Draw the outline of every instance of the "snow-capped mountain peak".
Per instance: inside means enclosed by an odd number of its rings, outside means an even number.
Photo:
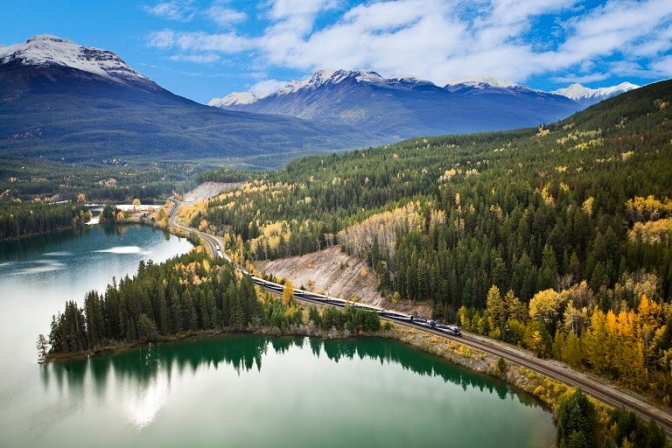
[[[251,104],[268,97],[275,96],[282,96],[319,88],[323,86],[340,84],[349,79],[358,82],[372,84],[383,83],[387,80],[378,74],[379,73],[363,70],[354,71],[346,70],[333,70],[323,69],[317,71],[309,78],[299,81],[292,81],[286,84],[282,87],[274,92],[263,93],[257,94],[249,92],[235,92],[228,95],[223,98],[214,98],[209,101],[208,105],[217,107],[238,106],[243,106]]]
[[[143,75],[133,69],[114,53],[93,47],[81,46],[71,41],[53,35],[45,34],[35,36],[23,43],[4,47],[0,47],[0,65],[11,63],[18,63],[25,66],[46,67],[57,66],[75,69],[94,74],[115,82],[139,81],[144,83],[151,82]]]
[[[315,72],[311,78],[301,81],[293,81],[275,93],[291,93],[306,88],[316,88],[328,84],[339,84],[349,79],[353,79],[357,82],[368,83],[375,83],[384,82],[385,78],[375,72],[363,70],[358,71],[340,70],[333,71],[333,70],[322,69]]]
[[[616,95],[622,93],[639,88],[640,86],[627,82],[624,82],[616,86],[600,88],[595,89],[582,86],[581,84],[576,83],[564,88],[556,90],[552,93],[565,96],[579,102],[585,101],[596,102]]]
[[[241,105],[246,105],[254,103],[258,98],[258,96],[249,92],[235,92],[223,98],[214,98],[209,101],[208,105],[218,107],[223,107]]]
[[[235,92],[225,97],[211,99],[208,104],[215,107],[242,106],[249,105],[269,97],[277,97],[315,90],[322,87],[342,84],[346,82],[351,82],[395,89],[408,89],[405,85],[422,84],[433,84],[428,81],[422,81],[412,77],[386,79],[376,72],[365,70],[352,71],[348,70],[335,70],[322,69],[317,71],[309,78],[299,81],[291,81],[281,88],[273,92],[258,94],[247,92]]]
[[[446,86],[446,88],[455,87],[468,87],[480,89],[493,88],[504,88],[502,89],[520,87],[519,85],[511,81],[490,76],[478,76],[476,77],[471,77],[450,82]]]

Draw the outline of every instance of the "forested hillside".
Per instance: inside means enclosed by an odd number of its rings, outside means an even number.
[[[336,244],[368,261],[377,273],[382,291],[395,300],[430,300],[436,317],[460,321],[466,328],[533,348],[542,356],[553,355],[643,390],[659,391],[662,396],[671,394],[672,326],[664,324],[672,315],[669,304],[672,293],[672,109],[672,81],[646,87],[604,102],[570,118],[547,127],[510,132],[407,140],[395,145],[337,155],[309,157],[290,163],[286,169],[261,176],[211,201],[194,216],[192,224],[228,234],[229,250],[239,257],[255,260],[302,254]]]

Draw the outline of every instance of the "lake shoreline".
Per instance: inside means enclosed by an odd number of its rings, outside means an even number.
[[[276,327],[270,327],[264,326],[247,329],[233,328],[202,330],[161,337],[154,341],[119,342],[94,349],[75,352],[67,352],[47,353],[44,358],[38,360],[38,364],[65,363],[105,355],[112,355],[155,344],[169,343],[193,340],[197,341],[228,334],[254,334],[274,337],[295,336],[315,337],[326,340],[331,339],[347,339],[367,337],[387,337],[383,334],[391,333],[382,329],[378,332],[353,334],[346,331],[327,331],[308,325],[303,325],[290,331],[282,331]]]
[[[389,330],[382,329],[376,332],[351,334],[346,330],[321,330],[310,323],[284,331],[276,327],[265,326],[246,329],[234,328],[203,330],[162,337],[155,341],[144,342],[118,343],[87,351],[49,354],[37,363],[43,364],[71,362],[104,355],[113,355],[154,344],[161,344],[185,341],[198,341],[229,334],[254,334],[275,337],[312,337],[324,340],[366,338],[376,338],[393,339],[414,347],[425,352],[442,358],[476,373],[499,379],[532,395],[550,411],[554,412],[560,399],[567,394],[572,392],[574,388],[520,366],[507,364],[503,372],[498,366],[499,358],[464,345],[460,341],[393,324]]]

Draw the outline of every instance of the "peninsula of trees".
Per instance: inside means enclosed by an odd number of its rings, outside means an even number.
[[[82,225],[91,218],[91,213],[83,205],[71,203],[62,203],[50,204],[39,202],[32,203],[12,202],[0,202],[0,240],[18,239],[65,229],[75,228]]]
[[[211,259],[204,250],[197,249],[161,264],[141,262],[135,277],[126,277],[109,285],[104,294],[93,291],[86,294],[83,309],[74,301],[68,301],[63,311],[53,317],[49,338],[41,335],[38,340],[40,355],[48,359],[63,354],[79,354],[116,346],[173,339],[206,331],[236,330],[242,331],[266,328],[283,333],[305,333],[310,331],[301,326],[308,325],[323,331],[337,330],[356,335],[359,331],[374,332],[381,328],[377,313],[350,308],[344,310],[328,309],[321,314],[314,307],[309,310],[308,320],[304,322],[303,310],[294,301],[292,295],[281,300],[266,294],[259,296],[249,276],[236,271],[233,265],[221,258]],[[46,344],[52,344],[47,354]]]

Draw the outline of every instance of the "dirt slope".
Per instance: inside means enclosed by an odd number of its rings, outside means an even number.
[[[319,252],[297,257],[255,263],[255,268],[261,272],[289,280],[298,288],[302,286],[311,291],[327,294],[334,297],[355,300],[384,308],[392,308],[396,310],[429,317],[431,313],[431,307],[426,304],[401,301],[394,305],[377,291],[377,280],[374,272],[364,261],[340,251],[340,247],[336,246]]]
[[[200,200],[207,199],[218,195],[219,193],[236,188],[243,183],[231,183],[209,182],[204,182],[194,189],[184,194],[183,202],[187,204],[192,204]]]

